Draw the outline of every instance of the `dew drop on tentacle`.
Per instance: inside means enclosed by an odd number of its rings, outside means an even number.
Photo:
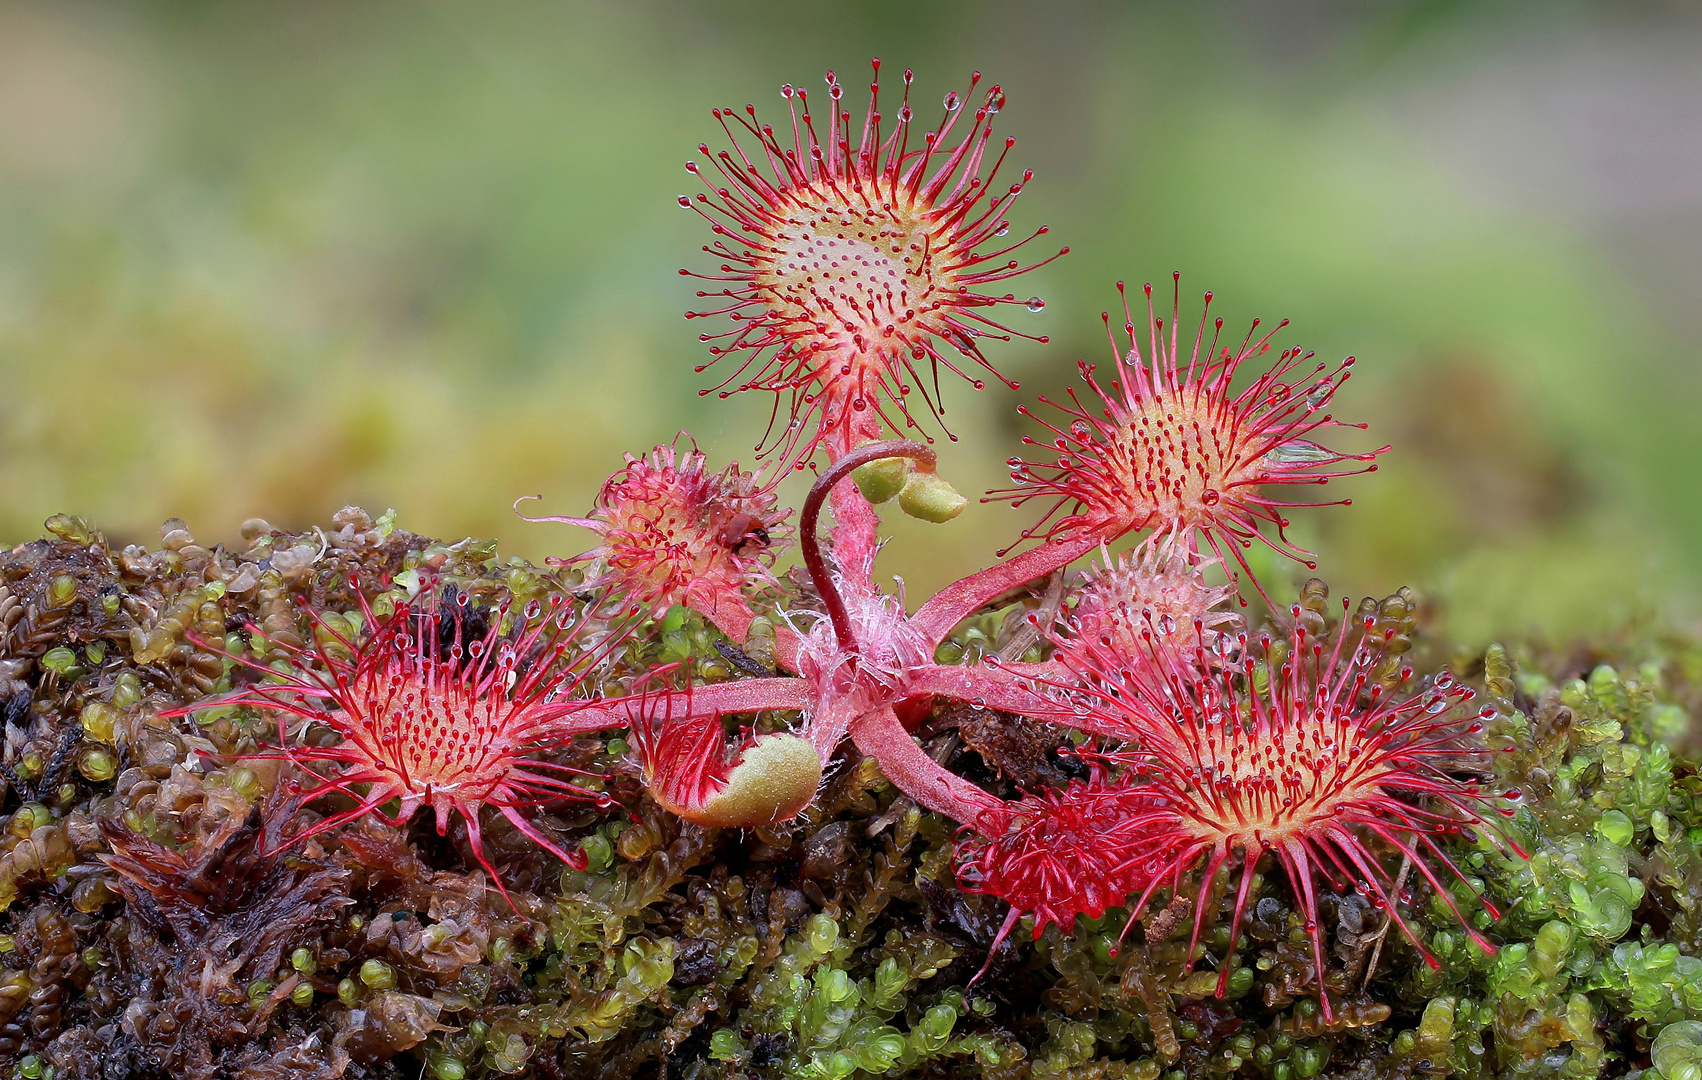
[[[1322,464],[1335,459],[1336,455],[1327,449],[1302,440],[1294,440],[1275,447],[1265,455],[1265,460],[1279,464]]]

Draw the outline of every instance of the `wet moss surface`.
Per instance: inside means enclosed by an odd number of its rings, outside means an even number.
[[[952,822],[917,809],[852,749],[833,763],[817,801],[797,819],[766,830],[703,830],[650,804],[618,731],[560,749],[560,761],[599,775],[613,809],[563,802],[538,823],[589,862],[570,870],[492,814],[483,839],[520,909],[505,903],[471,857],[463,825],[440,837],[423,814],[406,831],[367,821],[290,845],[286,839],[329,810],[279,782],[292,767],[253,756],[277,741],[269,719],[241,707],[162,717],[250,678],[232,655],[264,664],[326,631],[303,616],[303,601],[358,637],[352,573],[379,609],[430,576],[482,618],[503,600],[575,595],[575,571],[536,568],[475,540],[442,545],[350,508],[327,527],[295,535],[252,521],[239,542],[208,548],[170,521],[157,549],[113,549],[88,522],[58,516],[44,537],[0,553],[0,700],[5,828],[0,837],[0,1058],[11,1075],[35,1078],[534,1077],[845,1077],[861,1075],[1197,1078],[1646,1076],[1649,1080],[1693,1080],[1702,1070],[1702,785],[1696,766],[1702,641],[1652,628],[1565,647],[1518,645],[1458,656],[1427,635],[1409,594],[1391,598],[1421,672],[1451,665],[1496,707],[1488,726],[1501,783],[1521,792],[1509,829],[1528,861],[1463,835],[1447,851],[1504,916],[1475,912],[1465,885],[1444,899],[1413,872],[1403,913],[1444,964],[1433,970],[1380,912],[1353,893],[1323,897],[1332,1020],[1322,1018],[1308,939],[1281,874],[1264,867],[1222,999],[1216,962],[1231,947],[1222,881],[1190,966],[1191,903],[1161,893],[1120,945],[1124,913],[995,944],[1005,905],[955,886]],[[1044,724],[961,707],[927,717],[918,733],[935,759],[1001,793],[1067,784],[1079,767]],[[656,663],[676,663],[706,682],[760,676],[770,662],[761,624],[742,650],[681,608],[647,625],[600,677],[609,693]],[[971,657],[1008,635],[1006,612],[989,612],[958,629],[940,659]],[[1489,955],[1472,944],[1447,906],[1451,899],[1500,949]],[[765,609],[809,607],[811,599],[784,580]],[[747,718],[772,730],[786,717]]]

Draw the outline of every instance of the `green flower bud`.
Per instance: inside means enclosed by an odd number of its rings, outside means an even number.
[[[884,503],[899,495],[905,487],[910,471],[909,461],[901,456],[867,462],[853,470],[851,476],[864,497],[872,504]]]
[[[369,959],[362,964],[359,973],[360,981],[368,987],[379,991],[394,989],[397,984],[397,976],[393,967],[381,960]]]
[[[304,980],[296,985],[291,992],[290,999],[293,1004],[302,1007],[308,1007],[313,1003],[315,995],[314,986],[309,982]]]
[[[317,961],[313,951],[305,947],[299,947],[292,952],[290,961],[292,969],[309,977],[317,972]]]
[[[944,523],[957,517],[968,504],[968,500],[959,494],[947,481],[935,474],[911,472],[898,497],[900,508],[909,516],[933,523]]]

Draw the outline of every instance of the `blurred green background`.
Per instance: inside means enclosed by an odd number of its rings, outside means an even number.
[[[1106,3],[695,2],[0,4],[0,539],[23,541],[61,509],[94,518],[117,540],[154,541],[160,520],[180,515],[203,541],[232,537],[246,516],[300,528],[353,501],[429,535],[492,535],[529,558],[579,551],[588,535],[515,520],[514,497],[543,492],[550,513],[580,513],[621,457],[690,429],[717,460],[748,459],[769,403],[699,401],[700,325],[683,322],[706,230],[674,200],[693,186],[681,165],[717,133],[709,108],[754,102],[778,122],[782,81],[813,85],[830,66],[853,88],[865,84],[869,56],[915,70],[922,115],[977,68],[1010,94],[998,128],[1019,138],[1013,162],[1038,174],[1012,216],[1017,229],[1046,223],[1073,254],[1014,286],[1049,302],[1020,325],[1053,341],[994,346],[989,355],[1024,391],[948,386],[946,472],[964,491],[996,485],[1021,432],[1016,403],[1069,381],[1077,357],[1103,354],[1099,317],[1120,277],[1136,283],[1182,270],[1184,297],[1212,288],[1229,325],[1291,317],[1282,341],[1362,360],[1336,412],[1373,425],[1363,444],[1395,443],[1379,474],[1327,488],[1357,505],[1305,514],[1295,528],[1339,590],[1382,594],[1409,582],[1441,600],[1452,630],[1470,639],[1535,627],[1562,636],[1644,611],[1692,612],[1702,565],[1702,371],[1690,319],[1702,282],[1702,33],[1693,5],[1252,0],[1167,6]],[[883,562],[918,594],[986,561],[1032,515],[994,504],[941,528],[903,523]],[[1292,589],[1293,569],[1272,565],[1272,583]]]

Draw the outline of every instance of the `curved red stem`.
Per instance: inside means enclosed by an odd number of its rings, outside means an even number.
[[[899,457],[915,461],[931,472],[936,460],[934,451],[921,443],[908,440],[890,440],[865,444],[851,450],[833,462],[813,484],[803,503],[800,516],[800,549],[807,570],[823,601],[841,647],[849,653],[856,653],[857,645],[845,603],[831,576],[821,550],[818,534],[819,515],[823,504],[834,486],[856,468],[871,461]]]

